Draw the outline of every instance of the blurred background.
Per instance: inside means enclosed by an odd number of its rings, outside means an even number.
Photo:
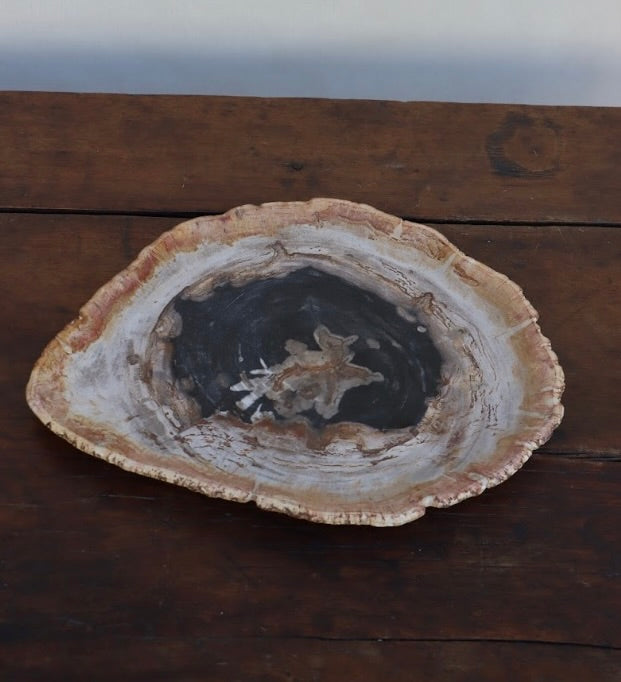
[[[182,0],[1,0],[0,5],[0,89],[138,93],[211,94],[550,104],[621,105],[621,0],[327,0],[225,0],[200,1]]]

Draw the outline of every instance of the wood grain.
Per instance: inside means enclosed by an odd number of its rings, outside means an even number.
[[[447,510],[433,510],[415,523],[393,529],[323,526],[257,510],[254,506],[209,499],[176,487],[128,473],[78,452],[39,426],[30,434],[9,424],[3,414],[0,518],[4,596],[0,604],[3,642],[52,643],[74,635],[100,650],[109,638],[157,640],[236,638],[414,639],[531,641],[621,648],[618,612],[621,601],[621,534],[615,509],[621,478],[620,465],[538,454],[505,484]]]
[[[621,456],[621,421],[616,417],[621,400],[621,285],[617,270],[621,257],[621,232],[613,228],[545,227],[442,225],[442,232],[464,251],[513,278],[521,287],[539,312],[542,330],[551,340],[566,373],[567,386],[564,398],[566,417],[544,450],[590,456]],[[1,275],[5,289],[16,291],[3,302],[12,331],[2,357],[11,359],[6,376],[15,377],[15,388],[25,385],[30,369],[46,343],[72,319],[97,288],[128,264],[141,248],[178,221],[174,219],[102,216],[68,216],[4,214],[0,216],[0,258],[5,264]]]
[[[544,680],[618,682],[621,665],[621,652],[570,646],[559,647],[533,643],[384,641],[364,642],[298,638],[260,638],[254,639],[195,637],[160,638],[148,636],[102,638],[101,645],[91,648],[92,639],[73,635],[60,637],[52,651],[42,643],[23,642],[11,647],[14,657],[6,663],[7,679],[24,681],[50,679],[46,675],[53,669],[64,682],[82,682],[87,679],[97,682],[110,680],[110,665],[113,660],[115,678],[128,682],[139,680],[173,680],[186,682],[223,681],[284,682],[325,682],[346,680],[408,682],[414,680],[464,682],[540,682]]]
[[[110,95],[0,92],[0,209],[167,213],[217,213],[239,204],[329,196],[367,203],[397,215],[443,221],[546,222],[616,224],[621,223],[621,109],[594,108],[249,98]]]

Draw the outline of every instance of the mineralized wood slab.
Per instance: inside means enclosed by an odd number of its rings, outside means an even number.
[[[513,281],[459,251],[437,231],[353,202],[319,198],[308,201],[237,207],[222,215],[192,219],[161,235],[79,309],[79,315],[51,341],[35,365],[26,391],[29,405],[44,424],[82,450],[129,470],[213,496],[243,502],[323,523],[392,526],[416,520],[430,507],[445,507],[482,492],[512,476],[561,421],[564,376],[556,356],[537,324],[538,315]]]

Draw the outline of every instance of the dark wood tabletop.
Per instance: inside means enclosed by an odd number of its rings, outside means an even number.
[[[0,448],[0,680],[420,680],[621,680],[621,109],[251,98],[0,93],[0,277],[2,296]],[[47,430],[29,411],[23,393],[32,365],[47,343],[94,292],[164,230],[191,216],[218,213],[245,203],[305,199],[319,196],[349,199],[436,227],[460,248],[517,281],[540,314],[541,330],[550,338],[566,374],[565,419],[551,438],[511,480],[477,497],[395,529],[317,525],[198,494],[126,472],[80,452]]]

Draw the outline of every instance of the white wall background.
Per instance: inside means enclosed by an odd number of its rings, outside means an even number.
[[[0,0],[0,89],[291,96],[557,104],[621,105],[621,0],[88,0]]]

